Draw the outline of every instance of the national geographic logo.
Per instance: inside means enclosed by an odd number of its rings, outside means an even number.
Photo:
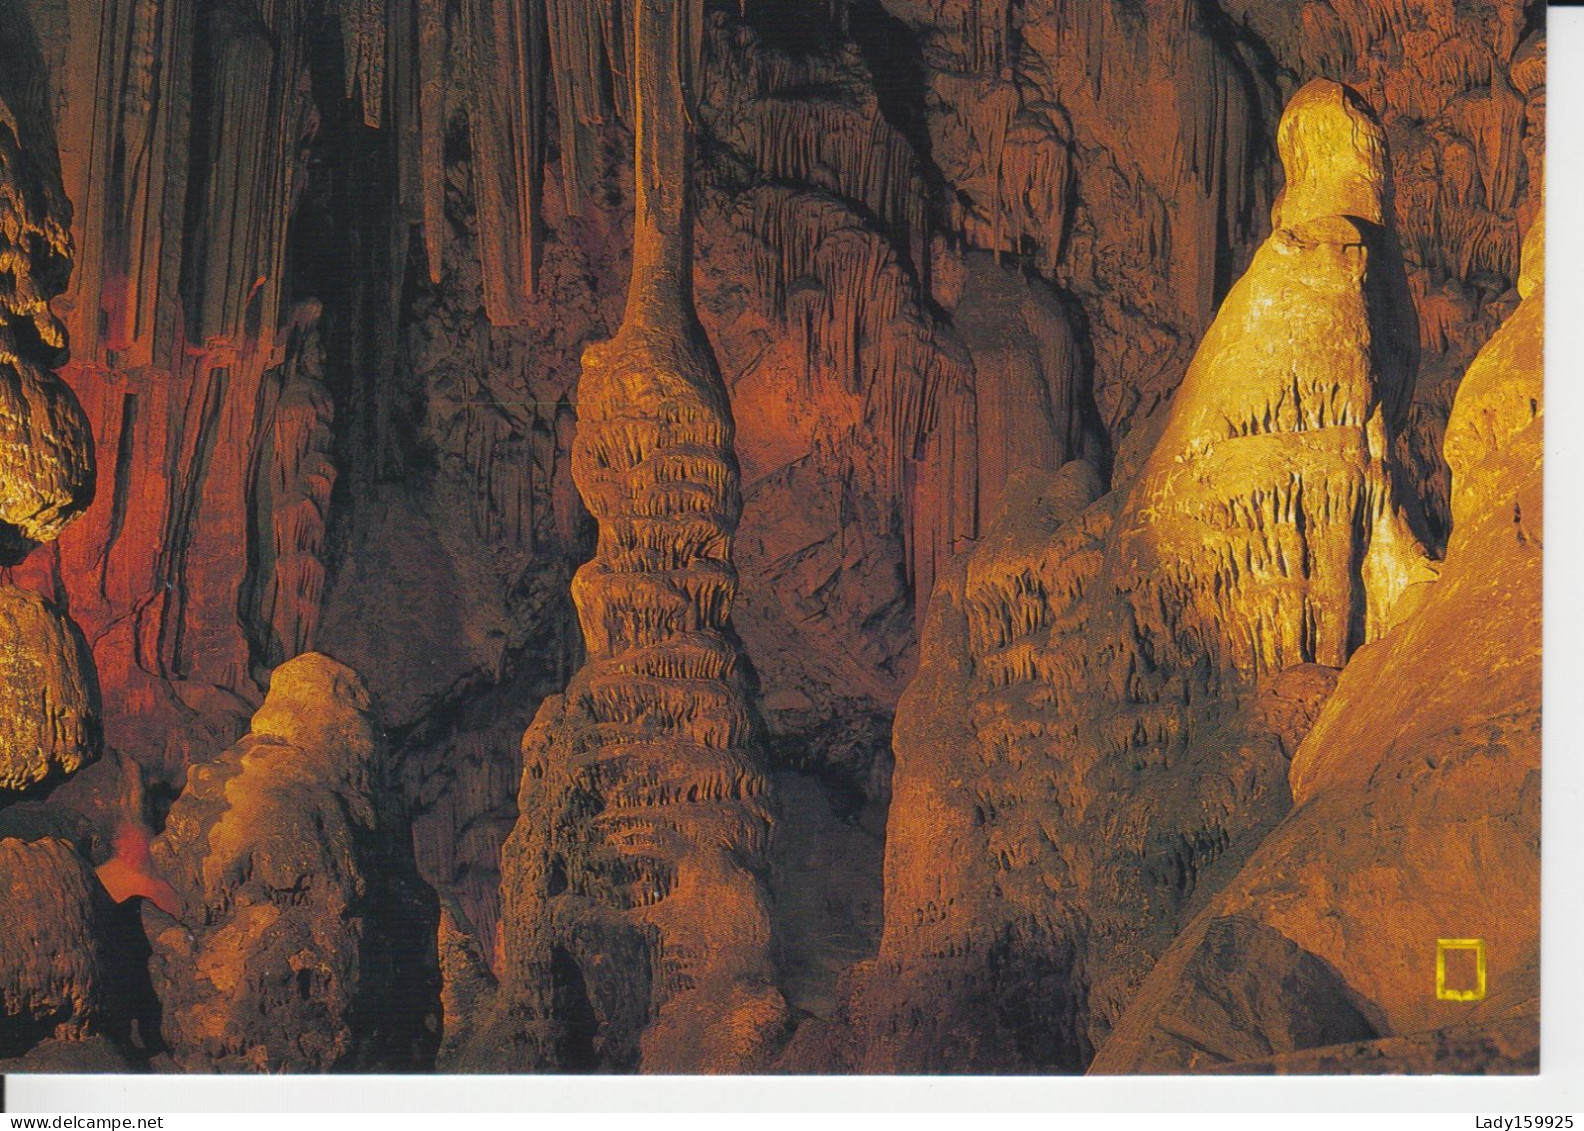
[[[1435,989],[1438,1000],[1470,1002],[1483,1000],[1486,994],[1486,959],[1483,939],[1437,939],[1435,966]]]

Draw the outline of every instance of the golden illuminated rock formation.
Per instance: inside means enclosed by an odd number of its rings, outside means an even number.
[[[1363,1036],[1382,1041],[1296,1060],[1294,1070],[1331,1071],[1355,1062],[1370,1070],[1456,1071],[1468,1060],[1468,1024],[1502,1034],[1477,1062],[1481,1068],[1534,1066],[1538,1027],[1543,361],[1543,222],[1537,219],[1526,238],[1519,306],[1469,366],[1448,423],[1445,454],[1452,471],[1452,533],[1440,576],[1410,595],[1417,609],[1381,640],[1356,653],[1290,768],[1295,810],[1164,955],[1093,1069],[1102,1072],[1177,1072],[1266,1058]],[[1444,939],[1480,941],[1486,966],[1484,993],[1476,1000],[1447,1000],[1437,992],[1437,946]],[[1465,955],[1442,988],[1477,990],[1475,963]],[[1291,973],[1300,967],[1315,970],[1320,984],[1306,994],[1292,993]],[[1369,1020],[1364,1033],[1338,1033],[1328,1025],[1344,1015]]]
[[[42,542],[50,541],[91,502],[94,492],[94,451],[88,423],[72,391],[50,370],[65,346],[64,330],[49,308],[49,301],[63,286],[70,268],[71,243],[60,216],[39,158],[22,151],[22,130],[12,110],[0,97],[0,268],[4,272],[0,290],[0,565]]]
[[[625,316],[615,338],[585,353],[572,467],[579,491],[599,524],[599,548],[572,583],[588,658],[563,695],[546,701],[524,739],[520,819],[503,853],[503,960],[500,1020],[475,1046],[476,1062],[579,1070],[599,1067],[684,1072],[744,1070],[760,1062],[785,1021],[785,1006],[772,980],[769,913],[760,878],[772,819],[743,664],[728,622],[737,582],[731,547],[740,507],[731,410],[692,303],[691,126],[688,104],[697,66],[702,5],[639,0],[637,14],[635,103],[637,195],[633,270]]]
[[[0,586],[0,790],[18,790],[76,771],[99,754],[99,702],[91,657],[82,636],[70,619],[40,596],[11,586]]]
[[[1340,668],[1355,647],[1383,633],[1393,605],[1425,557],[1402,511],[1411,497],[1396,488],[1390,458],[1392,438],[1404,423],[1418,353],[1417,325],[1391,223],[1392,190],[1385,136],[1369,108],[1340,84],[1316,80],[1295,93],[1282,119],[1277,145],[1289,179],[1273,210],[1273,231],[1222,305],[1179,389],[1165,427],[1118,521],[1114,569],[1144,636],[1189,658],[1199,652],[1219,668],[1249,678],[1309,662]]]
[[[0,553],[11,558],[39,543],[51,541],[93,498],[93,446],[81,407],[67,386],[50,371],[0,345],[0,485]]]
[[[432,896],[416,876],[407,828],[395,807],[386,751],[367,689],[355,672],[321,654],[307,653],[277,668],[249,735],[212,762],[195,764],[151,852],[182,903],[180,921],[149,908],[143,912],[154,954],[151,972],[164,1012],[163,1035],[183,1067],[236,1071],[410,1070],[433,1058],[440,1006],[433,945],[438,917]]]
[[[1288,808],[1287,756],[1349,653],[1386,630],[1394,603],[1423,560],[1394,480],[1390,443],[1412,385],[1416,330],[1391,225],[1389,168],[1382,129],[1353,92],[1319,81],[1294,95],[1278,139],[1290,186],[1274,210],[1274,231],[1227,297],[1193,361],[1150,458],[1133,486],[1107,495],[1093,469],[1080,462],[1009,484],[997,528],[937,586],[918,679],[903,698],[896,727],[897,767],[887,843],[885,937],[855,999],[869,1070],[1078,1069],[1101,1044],[1154,960],[1200,903],[1222,885]]]
[[[43,543],[53,542],[94,498],[94,447],[87,420],[72,391],[53,370],[64,356],[65,332],[48,305],[66,285],[73,250],[62,219],[68,214],[32,68],[23,49],[0,43],[0,810],[34,787],[52,788],[100,755],[100,696],[89,647],[51,589],[30,570],[21,578],[10,572]],[[48,1045],[68,1059],[86,1053],[82,1068],[99,1055],[87,1046],[112,1026],[122,973],[106,937],[114,911],[91,866],[68,838],[50,835],[71,823],[33,812],[11,820],[0,844],[0,1058],[12,1058]],[[50,597],[10,583],[14,580],[39,587]]]
[[[1465,607],[1476,552],[1509,562],[1477,463],[1525,459],[1528,442],[1491,446],[1532,410],[1477,367],[1441,459],[1453,389],[1515,301],[1519,236],[1538,207],[1545,113],[1544,4],[1523,0],[707,0],[461,0],[0,0],[0,587],[0,795],[0,836],[38,890],[5,889],[62,920],[37,963],[136,991],[66,1032],[7,998],[0,1071],[106,1042],[144,1068],[424,1066],[580,1069],[1077,1069],[1089,1062],[1289,1072],[1307,1065],[1478,1064],[1477,1044],[1528,1040],[1522,923],[1490,937],[1491,1023],[1455,1030],[1415,1012],[1427,890],[1470,918],[1467,875],[1498,876],[1486,860],[1432,843],[1433,867],[1365,856],[1367,841],[1421,856],[1434,828],[1527,869],[1530,773],[1532,660],[1504,644],[1485,688],[1455,620],[1488,632],[1498,611]],[[357,669],[392,736],[366,786],[343,773],[364,740],[312,733],[338,696],[288,664],[249,738],[271,669],[319,648]],[[1409,689],[1514,755],[1500,766],[1414,709],[1368,702],[1409,663],[1441,674]],[[142,850],[194,763],[208,776],[175,809],[224,841],[167,829],[169,882]],[[378,885],[409,876],[406,806],[418,865],[447,912]],[[1338,954],[1363,930],[1367,958],[1410,972],[1375,983]],[[1293,891],[1336,888],[1342,943]],[[143,920],[155,936],[167,1027],[147,982]],[[1486,532],[1439,580],[1424,555]],[[1402,750],[1383,755],[1355,725],[1404,726]],[[1226,887],[1270,835],[1294,863],[1256,857],[1242,895]],[[404,998],[385,952],[419,973],[423,992]],[[1497,909],[1532,918],[1525,873]],[[1526,487],[1509,532],[1539,537]],[[1401,924],[1376,925],[1370,902],[1407,907]],[[205,864],[237,874],[195,898]],[[1163,952],[1169,983],[1137,988]]]
[[[94,492],[94,448],[87,421],[73,392],[51,369],[60,359],[66,335],[48,305],[64,284],[70,267],[70,240],[60,222],[58,177],[43,154],[23,150],[27,129],[5,100],[5,86],[0,84],[0,568],[17,565],[38,544],[51,541],[91,502]],[[76,625],[50,600],[0,581],[0,792],[22,789],[74,772],[99,754],[99,700],[91,656]]]

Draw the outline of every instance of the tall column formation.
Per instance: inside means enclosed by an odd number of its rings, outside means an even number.
[[[701,4],[638,0],[634,87],[637,185],[633,269],[624,320],[613,340],[589,348],[584,357],[572,470],[582,498],[599,523],[598,550],[572,583],[588,658],[563,695],[546,701],[525,738],[519,821],[503,852],[503,989],[499,1021],[510,1022],[515,1049],[499,1047],[500,1029],[488,1026],[481,1058],[506,1056],[519,1065],[570,1070],[741,1071],[759,1064],[787,1019],[784,1002],[771,980],[769,909],[760,881],[772,818],[741,655],[728,623],[737,585],[731,546],[740,508],[731,407],[693,306],[690,176],[694,128],[690,100],[701,34]]]
[[[1406,586],[1430,575],[1390,453],[1412,391],[1417,331],[1394,235],[1385,135],[1371,110],[1349,88],[1319,80],[1298,91],[1285,112],[1277,144],[1288,175],[1270,235],[1225,300],[1194,358],[1151,456],[1132,485],[1108,494],[1083,462],[1014,480],[996,528],[938,584],[922,644],[920,674],[898,708],[894,793],[887,834],[885,929],[878,960],[854,1002],[867,1042],[863,1067],[880,1071],[1078,1069],[1101,1047],[1144,976],[1196,908],[1217,891],[1289,809],[1288,762],[1350,654],[1389,629]]]
[[[28,105],[14,114],[4,80],[0,80],[0,579],[40,544],[53,541],[91,502],[94,492],[94,449],[88,422],[73,392],[52,369],[65,347],[65,332],[47,304],[64,287],[70,268],[70,240],[59,218],[66,212],[56,173],[40,160],[40,138],[28,136]],[[91,658],[78,629],[53,600],[0,583],[0,791],[24,789],[76,770],[98,755],[98,695]]]

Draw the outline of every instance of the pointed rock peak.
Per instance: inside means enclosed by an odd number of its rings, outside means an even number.
[[[1385,227],[1391,214],[1392,186],[1385,132],[1374,112],[1360,94],[1345,85],[1328,80],[1315,80],[1302,87],[1289,102],[1279,125],[1278,152],[1286,173],[1286,184],[1273,209],[1273,226],[1291,229],[1325,216],[1351,216]]]

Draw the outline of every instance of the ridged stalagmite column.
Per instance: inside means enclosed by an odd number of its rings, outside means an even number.
[[[699,46],[701,4],[637,0],[635,109],[637,189],[633,270],[625,316],[615,338],[585,353],[572,467],[580,494],[599,523],[598,551],[572,583],[589,658],[563,695],[546,702],[525,738],[519,822],[503,852],[503,959],[500,1021],[479,1059],[506,1057],[516,1065],[570,1070],[739,1071],[754,1067],[785,1021],[785,1006],[771,979],[769,915],[759,876],[771,821],[739,650],[727,624],[737,581],[730,554],[740,506],[732,420],[722,381],[692,305],[689,180],[693,126],[688,93]]]

